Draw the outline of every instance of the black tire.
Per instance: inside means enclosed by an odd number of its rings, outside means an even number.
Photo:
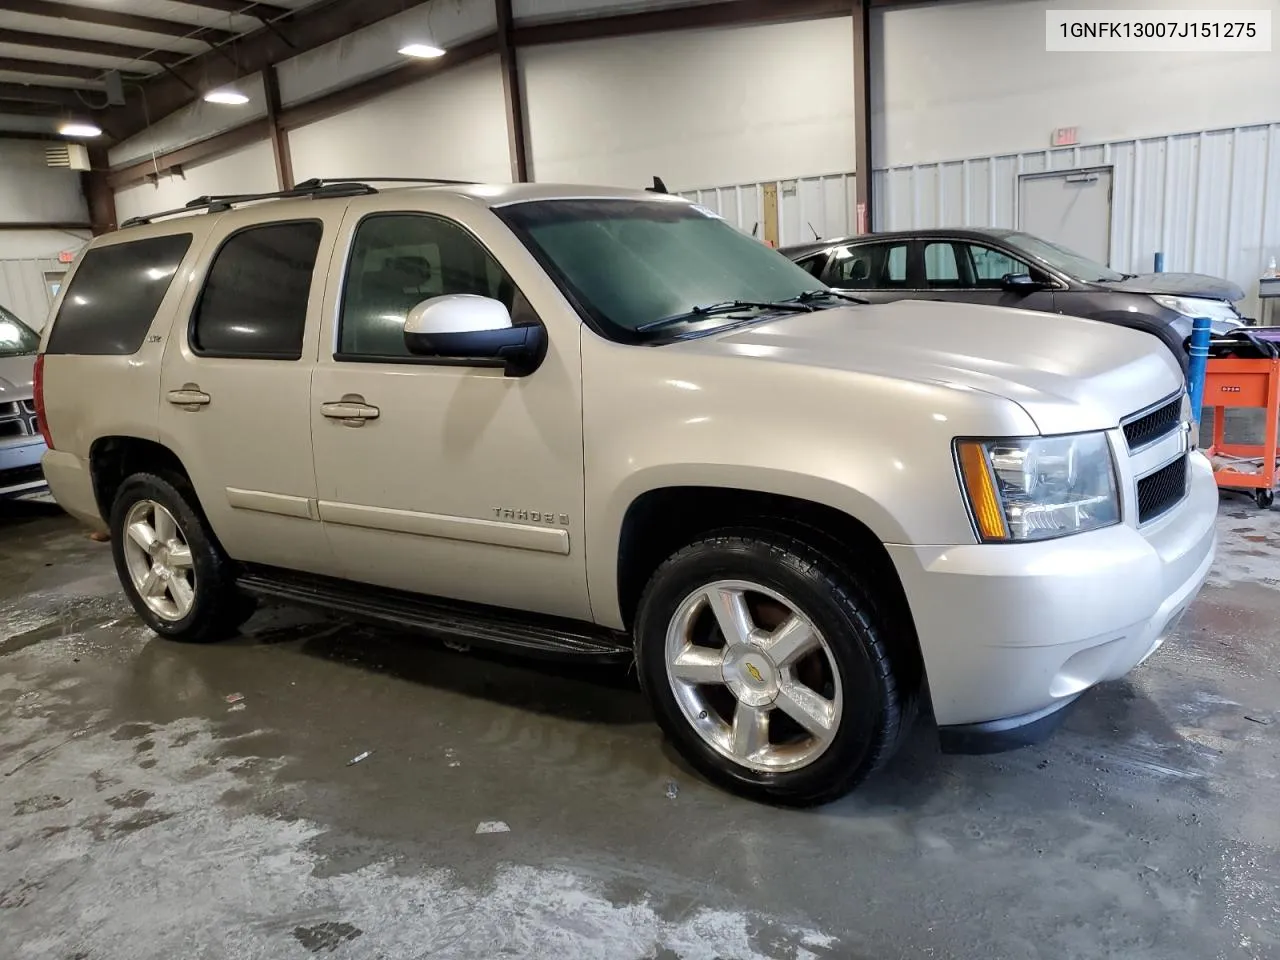
[[[124,591],[138,615],[155,633],[172,640],[193,643],[209,643],[229,638],[252,615],[255,603],[236,588],[232,564],[213,537],[189,483],[181,476],[138,473],[129,477],[121,484],[112,506],[110,522],[113,559]],[[133,506],[143,500],[155,501],[165,507],[177,521],[190,549],[195,577],[194,601],[190,610],[181,620],[168,620],[156,614],[141,596],[130,575],[125,554],[125,518]]]
[[[654,573],[641,598],[635,631],[639,677],[663,731],[689,763],[711,781],[749,798],[779,805],[800,807],[822,804],[846,794],[889,760],[908,732],[916,711],[917,686],[908,663],[894,663],[886,624],[855,578],[823,553],[799,539],[771,531],[734,529],[715,532],[675,553]],[[785,772],[762,771],[734,762],[706,742],[685,717],[667,676],[666,632],[681,603],[701,586],[726,578],[758,583],[786,598],[823,634],[844,690],[844,706],[839,727],[828,747],[805,767]]]
[[[1255,491],[1255,501],[1260,509],[1268,510],[1272,507],[1274,500],[1274,492],[1270,489],[1260,488]]]

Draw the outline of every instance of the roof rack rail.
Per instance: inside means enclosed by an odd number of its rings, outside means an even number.
[[[312,178],[297,184],[291,189],[251,194],[204,195],[193,199],[182,207],[127,219],[120,228],[146,224],[165,217],[202,210],[206,212],[223,212],[238,204],[270,199],[338,197],[364,195],[378,192],[370,183],[405,183],[429,185],[471,185],[476,182],[437,178],[391,177],[347,177],[343,178]]]
[[[312,178],[297,186],[322,185],[340,183],[405,183],[431,185],[475,185],[478,181],[438,178],[400,177],[353,177],[331,178]]]
[[[135,227],[170,216],[203,210],[208,214],[219,214],[237,204],[247,204],[259,200],[286,200],[298,197],[355,197],[378,192],[370,183],[415,183],[462,187],[471,186],[476,180],[450,180],[437,177],[313,177],[293,187],[264,193],[219,193],[198,197],[184,205],[144,216],[133,216],[120,225],[120,229]]]
[[[207,195],[197,197],[181,207],[142,216],[130,218],[121,224],[121,229],[151,223],[161,218],[200,211],[207,212],[223,212],[238,204],[271,199],[339,197],[378,193],[376,189],[367,184],[347,181],[308,181],[291,189],[252,194]]]

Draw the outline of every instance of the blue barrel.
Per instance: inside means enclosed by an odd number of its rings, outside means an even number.
[[[1198,317],[1193,320],[1193,327],[1190,341],[1188,379],[1188,388],[1192,409],[1191,414],[1196,424],[1200,423],[1211,333],[1211,320],[1206,317]]]
[[[1164,272],[1164,252],[1155,252],[1153,268],[1155,273],[1160,273]]]

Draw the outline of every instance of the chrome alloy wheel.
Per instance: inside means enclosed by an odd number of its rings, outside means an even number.
[[[840,677],[832,654],[820,631],[788,600],[767,587],[744,581],[715,581],[684,598],[672,618],[666,634],[666,664],[668,680],[685,717],[711,747],[734,762],[757,771],[781,772],[799,769],[813,762],[827,749],[839,728],[843,705]]]
[[[190,547],[174,516],[166,507],[152,500],[143,500],[133,505],[126,516],[123,549],[128,570],[135,588],[146,604],[158,616],[169,621],[180,621],[191,611],[195,598],[195,574]]]

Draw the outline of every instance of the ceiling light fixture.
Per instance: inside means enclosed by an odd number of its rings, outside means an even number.
[[[231,87],[224,87],[207,92],[203,98],[206,102],[225,105],[242,105],[248,103],[250,97]]]
[[[443,56],[447,52],[442,48],[431,44],[419,42],[410,42],[399,48],[398,53],[405,56],[422,59],[431,59]]]
[[[61,124],[58,129],[59,134],[70,137],[84,138],[101,136],[102,130],[97,126],[87,122],[68,121]]]

